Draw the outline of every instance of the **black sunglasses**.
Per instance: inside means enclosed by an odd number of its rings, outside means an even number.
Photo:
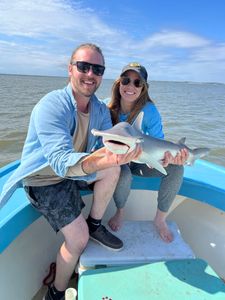
[[[143,86],[143,81],[139,79],[132,80],[128,77],[121,77],[120,79],[120,83],[123,85],[127,85],[131,83],[137,88],[139,88]]]
[[[102,76],[104,74],[105,68],[104,66],[96,64],[92,64],[84,61],[73,61],[72,60],[71,65],[76,65],[78,71],[82,73],[88,73],[90,69],[91,67],[93,72],[93,73],[98,76]]]

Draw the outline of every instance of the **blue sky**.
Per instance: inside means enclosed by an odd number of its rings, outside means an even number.
[[[104,77],[115,79],[120,73],[121,68],[129,62],[136,61],[146,66],[151,80],[193,81],[202,82],[225,82],[225,1],[221,0],[210,1],[206,0],[141,0],[137,1],[127,0],[85,0],[81,1],[69,0],[0,0],[0,73],[67,76],[67,66],[72,50],[81,43],[92,42],[97,44],[102,48],[106,62],[106,71]]]

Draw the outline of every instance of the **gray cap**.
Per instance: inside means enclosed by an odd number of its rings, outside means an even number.
[[[134,71],[139,74],[139,75],[143,80],[147,82],[148,74],[144,66],[140,65],[139,63],[133,62],[125,66],[122,70],[122,72],[120,76],[123,76],[125,72],[130,70]]]

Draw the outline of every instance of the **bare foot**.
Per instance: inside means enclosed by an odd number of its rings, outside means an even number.
[[[109,227],[114,231],[118,231],[122,226],[123,220],[123,209],[117,209],[116,213],[115,214],[108,222]]]
[[[169,243],[173,241],[173,235],[169,228],[168,227],[168,226],[164,220],[160,221],[154,220],[154,223],[157,230],[159,234],[163,241],[166,241],[164,242]]]

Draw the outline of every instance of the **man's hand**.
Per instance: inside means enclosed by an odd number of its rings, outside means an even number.
[[[134,150],[125,154],[115,154],[106,149],[106,155],[108,158],[110,162],[112,162],[113,166],[116,162],[117,167],[118,165],[122,165],[128,163],[133,160],[137,160],[140,155],[141,155],[142,149],[140,145],[141,144],[136,144],[136,146]]]
[[[129,163],[129,162],[133,160],[137,160],[140,155],[142,151],[140,144],[137,144],[134,150],[128,153],[124,154],[116,154],[111,152],[107,149],[105,147],[101,148],[93,153],[84,158],[82,165],[83,171],[88,174],[101,170],[111,167],[118,166]]]
[[[184,165],[186,161],[187,160],[189,155],[188,150],[184,148],[179,151],[175,157],[173,157],[171,153],[169,151],[165,152],[164,158],[163,161],[163,167],[167,167],[170,164],[180,165]]]

